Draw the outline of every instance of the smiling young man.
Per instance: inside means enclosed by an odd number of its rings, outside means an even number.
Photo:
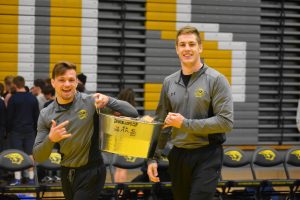
[[[43,162],[48,158],[55,144],[58,143],[60,152],[62,157],[61,161],[62,171],[62,187],[65,198],[69,200],[98,199],[100,192],[104,185],[106,175],[106,171],[98,144],[99,140],[98,136],[99,128],[99,116],[97,115],[96,108],[102,108],[107,107],[114,111],[119,112],[126,116],[133,117],[137,117],[138,113],[135,108],[128,103],[99,93],[94,94],[93,96],[82,93],[76,92],[78,81],[76,75],[76,66],[68,62],[60,62],[54,65],[51,82],[55,90],[56,96],[56,100],[41,111],[38,121],[38,130],[33,151],[33,157],[38,162]]]
[[[190,26],[185,26],[177,32],[176,43],[176,49],[181,65],[181,70],[178,71],[165,78],[158,106],[156,112],[156,120],[166,123],[164,127],[171,127],[171,144],[174,145],[168,156],[169,162],[169,172],[171,177],[173,196],[175,200],[209,200],[213,199],[220,173],[223,157],[222,143],[226,140],[224,133],[230,131],[233,126],[233,107],[232,96],[230,86],[226,78],[220,73],[201,62],[200,57],[202,50],[201,38],[197,29]],[[148,171],[149,179],[155,182],[159,181],[157,170],[157,162],[154,160],[150,160],[148,166]],[[167,137],[166,131],[162,131],[161,137]],[[158,147],[162,147],[161,143]]]

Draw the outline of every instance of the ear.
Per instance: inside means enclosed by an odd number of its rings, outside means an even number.
[[[202,43],[200,44],[199,45],[199,52],[202,53],[203,49]]]
[[[51,84],[54,89],[55,87],[55,80],[53,79],[51,79]]]
[[[177,44],[176,43],[175,47],[177,55],[179,55],[178,48]]]

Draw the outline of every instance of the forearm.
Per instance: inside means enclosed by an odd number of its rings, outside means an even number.
[[[33,154],[34,160],[38,162],[42,162],[48,159],[48,158],[52,151],[53,147],[55,143],[50,141],[51,140],[47,137],[49,136],[43,136],[40,134],[38,134],[35,141],[33,148]]]
[[[184,119],[183,123],[180,129],[185,132],[194,134],[199,135],[205,135],[217,133],[223,133],[231,131],[233,127],[233,120],[219,116],[216,116],[205,119]]]
[[[110,97],[107,106],[108,107],[114,111],[116,111],[120,113],[123,113],[121,114],[128,117],[132,117],[135,118],[139,116],[137,111],[132,105],[125,101],[115,99],[115,98]]]

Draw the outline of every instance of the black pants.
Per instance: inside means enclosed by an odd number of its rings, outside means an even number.
[[[106,174],[106,167],[102,164],[94,165],[82,168],[76,169],[72,168],[62,167],[62,188],[64,195],[67,200],[94,200],[98,199],[105,182]]]
[[[175,200],[212,200],[215,193],[221,170],[223,158],[223,150],[221,145],[212,145],[208,146],[195,149],[186,149],[174,147],[171,151],[169,155],[169,168],[172,184],[172,188],[173,196]]]

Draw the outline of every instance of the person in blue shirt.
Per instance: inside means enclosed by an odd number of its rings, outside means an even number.
[[[39,117],[39,107],[37,99],[31,93],[26,91],[25,86],[25,79],[21,76],[16,76],[13,80],[13,85],[16,89],[16,91],[11,97],[8,102],[7,109],[7,128],[10,144],[10,148],[22,150],[23,151],[32,157],[33,146],[36,134],[38,115]],[[21,172],[15,172],[15,180],[10,185],[17,185],[21,183]],[[33,169],[29,169],[29,184],[34,184],[34,174]]]

